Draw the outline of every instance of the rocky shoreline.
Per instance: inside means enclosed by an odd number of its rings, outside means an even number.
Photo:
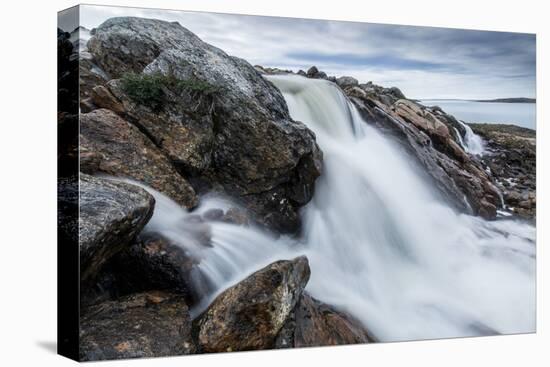
[[[487,143],[487,152],[481,159],[483,164],[491,173],[497,185],[502,192],[506,210],[514,215],[526,220],[534,222],[536,218],[536,131],[512,125],[492,124],[470,124],[474,132],[481,136]]]
[[[79,61],[80,95],[80,117],[80,208],[79,229],[81,268],[81,302],[80,359],[93,360],[376,342],[366,326],[343,311],[314,299],[304,290],[311,274],[307,257],[273,262],[222,292],[201,314],[192,319],[190,311],[200,300],[190,285],[200,259],[161,235],[141,232],[155,211],[156,199],[133,181],[159,191],[193,213],[203,194],[214,192],[235,199],[235,207],[193,215],[182,226],[193,229],[203,246],[210,246],[209,222],[223,222],[241,226],[256,225],[277,235],[299,236],[301,228],[299,210],[312,199],[317,178],[322,175],[323,154],[312,131],[291,117],[281,92],[261,74],[293,73],[251,65],[208,44],[177,23],[129,17],[110,19],[93,31],[85,57]],[[473,130],[487,141],[487,153],[480,157],[468,154],[461,144],[466,133],[463,125],[438,107],[427,107],[406,98],[398,88],[384,88],[371,83],[361,84],[351,76],[331,77],[314,67],[297,75],[337,83],[367,122],[390,137],[412,157],[444,199],[453,204],[457,211],[494,220],[499,209],[532,221],[536,213],[535,150],[534,132],[489,125],[471,125]],[[70,46],[68,33],[58,32],[58,44],[63,46],[61,60],[70,63],[78,51]],[[79,122],[60,105],[59,124],[70,128]],[[60,184],[60,193],[74,194],[74,181]],[[74,237],[75,227],[65,230]]]

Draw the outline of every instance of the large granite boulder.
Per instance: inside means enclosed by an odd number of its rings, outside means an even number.
[[[197,321],[198,337],[198,342],[201,349],[206,352],[219,352],[266,349],[274,347],[276,338],[298,301],[306,284],[309,279],[310,271],[307,258],[303,256],[289,261],[278,261],[258,271],[219,295]]]
[[[121,182],[103,179],[81,174],[80,179],[79,230],[81,282],[86,282],[96,274],[104,263],[127,246],[143,228],[152,215],[155,202],[153,197],[140,187]]]
[[[123,297],[115,301],[108,301],[84,309],[80,321],[80,348],[79,355],[81,361],[92,361],[114,359],[169,356],[195,353],[195,348],[191,335],[191,323],[187,306],[182,296],[157,291],[153,291]]]
[[[140,128],[200,192],[212,190],[221,191],[239,199],[254,213],[257,221],[284,232],[295,232],[299,227],[298,209],[311,199],[315,180],[320,174],[322,156],[313,133],[303,124],[292,120],[280,91],[248,63],[204,42],[177,23],[138,18],[111,18],[98,27],[87,46],[95,62],[112,77],[121,79],[108,82],[109,97],[103,89],[93,98],[96,105],[112,109]],[[137,97],[134,89],[149,85],[154,103]]]

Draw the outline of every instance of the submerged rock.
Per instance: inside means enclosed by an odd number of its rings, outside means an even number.
[[[130,184],[103,179],[81,174],[80,181],[79,224],[79,236],[81,281],[86,282],[96,274],[104,263],[127,246],[143,228],[152,215],[155,201],[151,195],[141,188]]]
[[[276,338],[299,299],[310,275],[310,271],[307,258],[303,256],[290,261],[278,261],[258,271],[219,295],[197,321],[198,335],[198,343],[204,352],[221,352],[264,349],[273,348]]]
[[[86,114],[81,114],[80,121],[80,170],[89,174],[100,173],[133,179],[165,194],[183,206],[190,208],[196,206],[198,199],[193,189],[189,184],[173,167],[168,160],[148,138],[140,132],[138,128],[124,120],[112,111],[105,109],[99,109]]]
[[[114,301],[109,301],[84,309],[80,321],[80,361],[88,361],[114,359],[170,356],[195,353],[195,348],[191,335],[191,324],[187,306],[182,296],[156,291],[131,295]]]
[[[114,108],[111,99],[97,98],[93,102],[101,107],[112,108],[130,122],[139,127],[199,191],[216,190],[240,199],[254,214],[257,221],[282,232],[296,232],[299,227],[298,209],[312,198],[315,179],[320,175],[322,155],[316,143],[314,134],[304,125],[291,119],[283,96],[274,85],[262,77],[260,72],[244,60],[228,55],[221,50],[202,41],[195,35],[177,23],[138,18],[111,18],[97,28],[87,46],[96,63],[111,76],[123,81],[112,80],[106,86],[119,103]],[[122,85],[129,72],[139,84],[140,78],[152,83],[157,103],[153,106],[131,97],[132,91]],[[121,105],[124,111],[117,111]]]

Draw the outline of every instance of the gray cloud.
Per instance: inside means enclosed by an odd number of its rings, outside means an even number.
[[[364,82],[371,80],[376,83],[387,86],[399,86],[408,97],[416,98],[492,98],[526,96],[535,98],[535,61],[536,43],[534,35],[528,34],[378,24],[223,14],[96,6],[82,6],[81,19],[83,25],[91,29],[112,16],[135,16],[177,21],[206,41],[233,55],[243,58],[253,64],[291,69],[308,69],[312,64],[332,75],[351,75]]]

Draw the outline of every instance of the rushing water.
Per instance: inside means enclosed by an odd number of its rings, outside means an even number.
[[[490,102],[479,102],[463,100],[422,100],[421,103],[427,106],[432,106],[436,105],[442,108],[445,112],[449,113],[457,118],[469,123],[488,123],[511,124],[532,129],[536,128],[536,103],[512,103]]]
[[[457,121],[461,124],[465,131],[465,135],[461,142],[462,146],[466,152],[475,155],[483,155],[485,148],[485,144],[483,140],[479,135],[475,134],[470,126],[460,120]],[[460,134],[457,135],[460,136]]]
[[[194,288],[203,298],[194,314],[205,308],[216,294],[272,261],[307,254],[311,268],[311,278],[306,289],[313,296],[354,315],[381,341],[392,341],[509,333],[531,332],[535,330],[535,227],[510,220],[488,222],[476,217],[457,214],[433,194],[434,189],[425,181],[408,158],[387,139],[363,121],[353,106],[333,83],[294,76],[271,76],[270,80],[283,92],[293,118],[303,122],[316,133],[318,142],[324,153],[324,172],[316,183],[314,199],[303,209],[304,230],[301,238],[275,237],[257,228],[214,222],[202,225],[180,225],[191,215],[164,196],[151,190],[157,200],[154,216],[145,229],[160,232],[183,246],[200,260]],[[228,208],[231,204],[227,199],[204,197],[198,210],[199,214],[211,208]],[[207,229],[212,236],[212,247],[203,247],[197,239]]]

